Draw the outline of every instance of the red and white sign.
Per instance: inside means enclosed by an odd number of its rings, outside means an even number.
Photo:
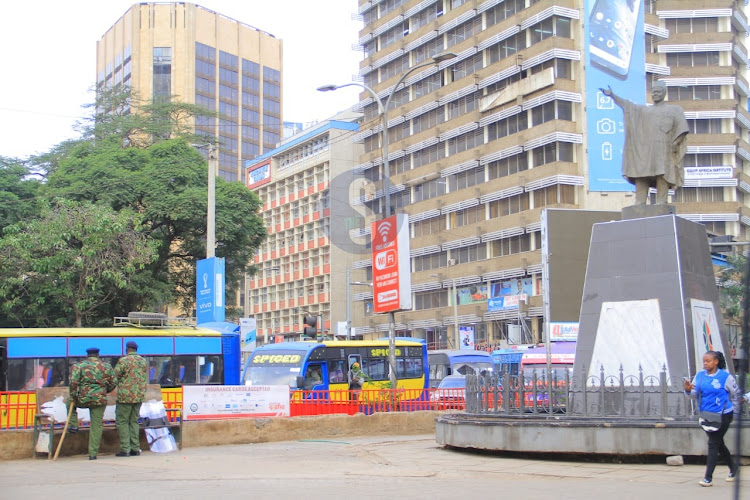
[[[411,309],[411,277],[409,257],[410,250],[408,214],[398,214],[372,223],[371,228],[372,250],[373,286],[373,309],[375,313],[382,313],[406,309]]]

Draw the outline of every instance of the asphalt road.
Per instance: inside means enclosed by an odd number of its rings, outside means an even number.
[[[418,436],[389,436],[333,440],[316,440],[192,448],[167,454],[145,452],[139,457],[122,458],[102,454],[97,461],[89,461],[86,456],[64,457],[55,462],[41,459],[0,462],[0,499],[29,498],[139,498],[208,498],[331,499],[407,498],[454,499],[458,498],[575,499],[660,499],[701,500],[733,498],[733,485],[724,481],[727,471],[726,465],[717,467],[712,488],[703,488],[697,484],[703,473],[703,465],[668,466],[664,463],[630,464],[532,459],[452,450],[437,445],[433,435]],[[742,498],[750,498],[750,467],[746,467],[742,480]]]

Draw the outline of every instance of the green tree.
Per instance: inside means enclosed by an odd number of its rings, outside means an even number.
[[[52,172],[42,191],[48,196],[105,203],[116,210],[130,208],[142,215],[149,237],[156,241],[157,257],[136,279],[143,289],[121,293],[112,306],[114,315],[170,303],[177,304],[185,310],[192,310],[195,298],[195,263],[206,256],[207,164],[203,156],[183,139],[173,139],[156,143],[144,149],[82,143]],[[238,285],[255,251],[266,236],[266,230],[259,215],[260,199],[241,184],[216,178],[216,237],[220,245],[216,250],[216,256],[227,258],[226,277],[229,291]]]
[[[126,209],[115,211],[103,204],[59,200],[43,211],[40,218],[20,222],[5,228],[3,237],[0,241],[0,260],[4,263],[0,272],[0,296],[2,311],[21,325],[59,324],[80,326],[97,319],[97,311],[103,305],[115,301],[119,291],[128,289],[132,276],[156,257],[154,242],[147,240],[138,214]]]
[[[24,161],[0,156],[0,235],[3,228],[9,225],[14,224],[38,213],[38,209],[36,201],[36,193],[40,184],[39,179],[33,176]]]
[[[726,320],[735,325],[739,326],[741,323],[744,291],[743,288],[744,278],[747,267],[747,258],[741,254],[736,256],[730,255],[726,255],[727,265],[720,270],[719,277],[720,304]]]

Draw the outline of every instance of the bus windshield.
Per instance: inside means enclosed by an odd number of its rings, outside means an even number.
[[[243,379],[243,384],[247,386],[258,385],[287,385],[294,389],[297,389],[297,377],[301,375],[301,370],[305,357],[306,352],[293,350],[273,350],[266,353],[260,352],[255,353],[250,360],[248,367],[245,371]]]

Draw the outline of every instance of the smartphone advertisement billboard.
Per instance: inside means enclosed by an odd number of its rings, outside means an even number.
[[[409,256],[410,250],[408,215],[404,214],[397,214],[372,223],[371,229],[372,241],[373,297],[374,313],[382,313],[406,309],[411,309],[411,277]]]
[[[625,136],[622,111],[611,98],[604,95],[600,89],[610,87],[615,94],[638,104],[645,104],[645,44],[643,8],[643,0],[585,0],[586,23],[585,32],[587,38],[586,49],[586,82],[589,191],[634,191],[633,185],[623,178],[621,169]]]
[[[225,321],[225,305],[224,301],[225,287],[225,259],[221,258],[212,257],[210,258],[198,260],[197,265],[196,288],[196,308],[197,324],[211,322]]]

